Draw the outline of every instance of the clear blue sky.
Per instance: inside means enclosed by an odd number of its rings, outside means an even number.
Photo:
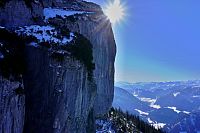
[[[126,18],[120,23],[114,26],[114,32],[117,45],[118,49],[116,61],[115,65],[116,67],[116,81],[126,81],[130,82],[147,81],[164,81],[183,80],[200,79],[200,0],[120,0],[125,4],[126,10]],[[89,0],[96,2],[104,7],[109,0]]]

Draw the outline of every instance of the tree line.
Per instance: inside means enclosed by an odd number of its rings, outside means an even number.
[[[140,116],[137,116],[133,115],[128,112],[124,113],[119,107],[119,109],[111,108],[108,115],[109,119],[113,122],[114,128],[115,129],[117,133],[142,133],[166,133],[160,129],[156,129],[151,125],[150,125],[146,122],[145,122],[138,117]]]

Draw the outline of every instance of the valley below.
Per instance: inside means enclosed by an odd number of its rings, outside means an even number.
[[[121,108],[124,112],[127,111],[134,115],[140,116],[140,118],[153,126],[158,129],[162,129],[169,133],[200,133],[200,81],[196,80],[194,81],[188,81],[166,82],[152,82],[146,83],[148,82],[133,83],[119,82],[115,84],[115,94],[113,103],[113,107],[117,108]]]

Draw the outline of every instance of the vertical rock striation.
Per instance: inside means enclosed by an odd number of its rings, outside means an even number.
[[[22,133],[24,124],[24,111],[25,107],[24,106],[25,102],[25,98],[24,95],[18,94],[16,94],[15,90],[19,87],[20,83],[16,81],[12,81],[12,82],[0,76],[0,132],[3,133]]]
[[[113,33],[109,21],[105,19],[105,16],[99,15],[101,16],[97,16],[97,18],[99,22],[87,21],[78,21],[76,26],[80,29],[76,31],[78,31],[89,39],[93,45],[94,49],[93,50],[93,55],[96,69],[94,71],[94,76],[97,86],[97,94],[94,107],[95,109],[95,114],[98,116],[104,115],[110,108],[113,100],[114,94],[114,64],[116,49]]]
[[[51,24],[59,24],[60,27],[66,27],[70,29],[70,30],[74,32],[78,32],[82,34],[87,38],[89,39],[93,46],[93,53],[94,61],[96,69],[94,71],[94,76],[97,86],[97,94],[94,107],[96,116],[100,116],[104,115],[108,111],[111,106],[113,100],[114,94],[114,64],[116,52],[116,46],[112,29],[110,22],[102,12],[97,13],[89,15],[90,16],[79,16],[76,22],[72,22],[67,19],[65,20],[55,19],[50,21]]]
[[[26,71],[23,76],[24,80],[25,96],[25,108],[24,105],[24,96],[19,95],[9,96],[6,100],[3,96],[7,90],[13,90],[17,83],[11,83],[11,81],[0,80],[0,86],[4,88],[0,90],[0,100],[3,106],[1,106],[0,131],[8,133],[12,132],[17,133],[22,133],[22,128],[24,124],[24,133],[90,133],[95,132],[94,123],[95,125],[94,118],[106,114],[110,107],[111,107],[114,94],[114,64],[116,51],[116,47],[113,33],[111,25],[109,21],[103,13],[101,8],[96,4],[79,0],[75,1],[69,0],[45,0],[40,3],[32,1],[32,9],[28,8],[23,0],[10,0],[0,11],[0,25],[10,29],[20,26],[25,26],[35,24],[44,25],[56,25],[59,29],[66,28],[73,32],[77,32],[81,34],[89,40],[93,46],[93,61],[95,64],[95,68],[92,81],[88,80],[87,76],[88,72],[84,64],[68,55],[64,55],[64,60],[58,61],[51,57],[51,51],[45,48],[28,45],[26,46],[25,51]],[[74,22],[67,18],[65,19],[57,18],[53,18],[46,23],[41,21],[43,14],[43,10],[42,6],[47,7],[54,6],[61,9],[65,8],[68,10],[92,12],[91,13],[78,15]],[[24,107],[26,112],[24,117]]]
[[[66,56],[64,62],[58,62],[50,57],[51,53],[46,50],[32,47],[28,46],[26,50],[26,54],[27,66],[28,69],[25,75],[26,101],[26,109],[25,128],[25,132],[30,133],[42,133],[46,132],[51,133],[64,133],[68,132],[73,133],[86,133],[86,129],[88,116],[89,112],[93,107],[93,103],[96,91],[96,87],[95,84],[87,80],[87,73],[85,68],[80,62],[70,58]]]

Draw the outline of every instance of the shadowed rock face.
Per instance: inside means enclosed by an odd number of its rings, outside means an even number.
[[[1,8],[0,9],[0,25],[6,27],[10,28],[11,27],[15,27],[34,24],[36,23],[36,21],[40,22],[42,21],[43,13],[43,9],[41,4],[33,3],[32,4],[32,9],[26,6],[25,2],[22,0],[9,0],[5,5],[5,7]]]
[[[16,81],[12,81],[12,82],[0,76],[0,132],[3,133],[22,133],[24,124],[24,113],[25,106],[24,108],[25,101],[25,97],[24,95],[16,94],[15,89],[19,87],[20,83]]]
[[[66,57],[63,62],[58,62],[51,58],[49,51],[40,49],[32,47],[27,47],[26,52],[27,71],[24,79],[26,91],[26,109],[25,128],[25,132],[30,133],[42,133],[46,132],[51,133],[64,133],[68,132],[73,133],[85,133],[86,131],[88,115],[92,109],[96,92],[96,88],[95,84],[87,80],[87,73],[85,67],[79,62],[70,58]]]
[[[35,24],[44,24],[39,21],[36,22],[32,21],[33,16],[42,17],[44,12],[36,9],[41,9],[41,5],[47,7],[52,6],[56,6],[61,8],[65,7],[70,9],[77,10],[93,11],[94,13],[87,15],[80,15],[80,18],[74,22],[68,21],[67,19],[59,20],[56,18],[51,20],[51,24],[56,23],[60,28],[64,27],[69,29],[73,32],[77,32],[85,36],[90,41],[93,46],[93,60],[95,64],[94,77],[94,82],[89,81],[87,78],[87,70],[83,64],[78,61],[73,59],[68,56],[64,56],[64,61],[58,62],[51,58],[51,52],[46,49],[30,46],[26,46],[25,53],[27,72],[23,75],[26,100],[25,109],[26,107],[26,115],[22,114],[18,119],[22,120],[19,128],[20,130],[13,128],[13,124],[11,123],[9,129],[17,133],[21,133],[22,131],[24,116],[25,120],[24,132],[27,133],[87,133],[95,132],[94,123],[95,125],[94,118],[103,115],[108,111],[112,104],[114,93],[114,63],[116,51],[116,47],[113,32],[110,23],[105,16],[98,5],[92,3],[84,2],[80,0],[75,1],[49,0],[44,0],[42,5],[35,3],[33,7],[33,11],[26,7],[23,1],[11,0],[5,7],[5,9],[1,9],[4,13],[0,12],[0,25],[10,28]],[[10,10],[17,2],[20,6],[16,7],[15,12]],[[19,111],[23,112],[24,108],[20,108]],[[5,15],[10,15],[7,20]],[[0,120],[0,127],[3,126]],[[19,15],[24,12],[24,16]],[[20,103],[25,103],[21,99]],[[7,133],[8,130],[3,130]]]

